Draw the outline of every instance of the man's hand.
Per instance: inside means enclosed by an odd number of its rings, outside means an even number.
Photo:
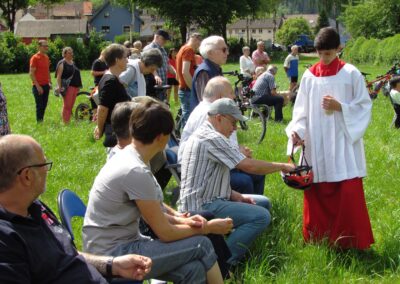
[[[240,152],[248,158],[252,158],[252,150],[245,146],[240,145],[239,148]]]
[[[137,280],[141,280],[151,271],[152,262],[150,258],[144,256],[132,254],[120,256],[114,258],[112,268],[112,274],[124,278]]]
[[[157,75],[153,76],[155,77],[156,84],[161,86],[162,84],[162,79]]]
[[[200,215],[195,215],[193,216],[187,217],[183,219],[183,223],[190,226],[190,227],[197,228],[202,228],[206,226],[207,222],[207,220],[203,217]]]
[[[256,204],[254,200],[251,197],[245,196],[240,193],[233,190],[232,189],[230,200],[233,201],[238,202],[242,202],[252,204]]]
[[[303,143],[303,141],[296,132],[292,132],[291,137],[293,145],[298,146],[302,145]]]
[[[284,163],[283,162],[281,171],[285,173],[286,173],[290,172],[294,170],[296,166],[294,164],[288,163]]]
[[[256,204],[256,203],[252,197],[242,195],[242,199],[241,202],[246,203],[252,204]]]
[[[341,105],[334,97],[330,96],[324,96],[321,105],[324,110],[329,111],[340,111],[342,110]]]
[[[43,89],[40,85],[36,85],[36,88],[40,96],[41,95],[45,92],[44,91]]]
[[[218,218],[216,219],[209,220],[207,224],[210,232],[210,233],[215,234],[219,234],[223,235],[227,234],[231,232],[233,228],[233,222],[231,218],[226,218],[222,219]]]

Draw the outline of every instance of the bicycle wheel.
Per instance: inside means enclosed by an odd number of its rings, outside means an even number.
[[[89,105],[85,103],[79,103],[75,110],[75,118],[77,121],[82,120],[87,120],[91,121],[92,117],[91,111]]]
[[[77,97],[81,95],[90,96],[90,93],[85,91],[80,91],[79,93],[78,91]]]
[[[251,123],[246,124],[250,126],[249,129],[250,132],[255,134],[258,139],[258,144],[260,144],[263,140],[265,136],[267,128],[267,118],[268,120],[269,112],[268,107],[262,106],[252,106],[249,110],[253,111],[252,112],[251,117]]]

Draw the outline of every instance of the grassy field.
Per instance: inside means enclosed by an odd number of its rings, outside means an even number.
[[[349,251],[340,253],[329,249],[325,244],[313,245],[304,245],[301,234],[302,214],[302,194],[285,186],[278,174],[268,175],[266,179],[265,194],[270,197],[273,203],[272,215],[273,219],[271,226],[256,242],[251,251],[251,257],[245,266],[238,270],[231,283],[400,283],[400,192],[399,188],[400,150],[398,143],[400,136],[400,131],[390,127],[393,114],[393,110],[387,98],[380,96],[373,103],[373,117],[364,139],[368,166],[368,176],[365,180],[365,192],[376,243],[371,250],[364,252]],[[61,121],[62,100],[51,95],[43,124],[35,124],[35,107],[29,79],[27,74],[0,75],[0,81],[8,101],[8,109],[12,132],[31,135],[42,144],[48,158],[54,162],[52,171],[48,175],[46,193],[41,197],[53,210],[57,211],[56,198],[60,188],[71,188],[86,202],[90,188],[96,175],[105,161],[105,151],[102,144],[93,140],[92,135],[94,124],[86,121],[77,123],[74,119],[69,125],[64,125]],[[285,124],[277,124],[269,120],[266,138],[260,145],[255,144],[257,137],[252,133],[239,131],[239,142],[252,148],[256,158],[272,161],[287,161],[286,150]],[[276,62],[280,69],[276,77],[281,90],[288,88],[288,82],[282,71],[282,62]],[[362,65],[358,69],[375,75],[384,73],[387,68]],[[83,71],[82,75],[85,88],[91,87],[92,81],[88,71]],[[300,66],[303,73],[305,64],[315,62],[316,58],[302,58]],[[290,121],[292,108],[288,106],[284,110],[285,121]],[[237,64],[226,64],[224,71],[238,69]],[[79,238],[80,224],[75,224],[75,235]],[[176,111],[177,107],[172,102],[172,111]],[[87,98],[78,98],[79,103]]]

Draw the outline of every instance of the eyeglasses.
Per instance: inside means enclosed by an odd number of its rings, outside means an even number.
[[[17,172],[18,175],[20,175],[23,170],[28,168],[37,167],[42,167],[46,166],[46,170],[49,171],[51,170],[53,162],[52,161],[48,161],[48,162],[40,164],[37,164],[26,166],[22,168],[18,171]]]
[[[222,116],[222,117],[229,121],[231,123],[232,127],[237,127],[237,121],[238,120],[234,119],[233,120],[227,116],[223,115]]]

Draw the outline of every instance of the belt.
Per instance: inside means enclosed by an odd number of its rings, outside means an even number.
[[[191,91],[191,89],[187,87],[185,88],[179,88],[179,90],[184,91]]]

